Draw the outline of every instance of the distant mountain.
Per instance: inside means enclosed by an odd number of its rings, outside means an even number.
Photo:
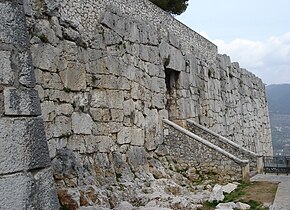
[[[280,84],[276,85],[270,85],[266,86],[266,93],[268,98],[268,102],[270,115],[270,120],[272,135],[272,140],[274,152],[275,155],[290,155],[290,84]]]
[[[283,114],[285,114],[290,115],[290,84],[278,84],[276,85],[270,85],[266,86],[266,91],[268,98],[269,111],[272,113]]]

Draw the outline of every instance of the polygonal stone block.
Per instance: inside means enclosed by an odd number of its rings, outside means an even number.
[[[72,129],[75,134],[90,134],[92,133],[93,121],[89,114],[84,113],[80,113],[74,112],[72,115]]]

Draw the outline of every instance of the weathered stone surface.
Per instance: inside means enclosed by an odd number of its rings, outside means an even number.
[[[68,103],[63,103],[56,107],[56,111],[55,109],[57,115],[66,115],[68,116],[72,114],[74,110],[72,105]],[[43,113],[43,110],[42,111]]]
[[[129,202],[125,201],[121,202],[115,209],[116,210],[132,210],[134,207]]]
[[[169,208],[155,207],[139,207],[141,208],[137,208],[137,210],[172,210]]]
[[[31,187],[29,183],[31,180],[30,178],[21,173],[10,175],[9,175],[1,177],[0,182],[0,186],[2,190],[1,189],[0,192],[0,200],[1,208],[6,209],[22,209],[27,206],[27,198],[30,193]],[[10,189],[8,190],[3,190],[4,189]]]
[[[78,209],[80,205],[80,191],[79,193],[78,189],[72,188],[68,188],[70,189],[60,190],[58,192],[58,196],[60,201],[62,205],[66,206],[70,209]]]
[[[49,210],[53,209],[57,209],[60,207],[59,204],[55,187],[55,185],[52,173],[50,168],[46,168],[46,169],[41,170],[34,174],[33,173],[32,182],[33,182],[32,187],[30,194],[31,203],[29,206],[29,208]]]
[[[41,112],[40,103],[37,91],[32,89],[22,89],[10,88],[6,88],[4,91],[4,101],[5,115],[11,115],[36,116],[41,115]]]
[[[181,52],[177,49],[171,46],[167,43],[164,42],[160,44],[160,50],[161,58],[163,62],[163,64],[166,68],[171,69],[177,71],[184,71],[185,69],[185,60]]]
[[[13,84],[15,76],[14,77],[14,73],[11,67],[11,63],[10,58],[11,54],[10,51],[0,51],[0,61],[1,59],[0,68],[0,84],[7,84],[5,85],[11,84],[9,85]]]
[[[53,128],[53,137],[65,137],[71,134],[72,132],[72,124],[71,119],[65,116],[57,116],[54,121]]]
[[[56,72],[59,64],[60,54],[61,50],[60,49],[49,44],[45,44],[41,43],[42,44],[36,44],[31,46],[32,57],[33,63],[34,66],[42,70],[48,70],[46,71]]]
[[[223,192],[222,190],[222,186],[217,184],[216,184],[213,189],[209,199],[209,201],[214,201],[214,200],[218,201],[222,201],[224,198]]]
[[[38,118],[0,118],[0,145],[0,174],[4,174],[16,172],[24,170],[29,170],[46,167],[50,164],[47,142],[46,141],[42,119]]]
[[[131,145],[140,146],[144,146],[144,141],[145,137],[144,130],[142,129],[136,128],[134,129],[133,127],[132,132],[132,136]]]
[[[238,207],[237,206],[234,202],[230,202],[228,203],[220,203],[216,206],[216,210],[232,210]]]
[[[35,33],[37,37],[41,39],[41,41],[46,42],[48,42],[52,44],[52,45],[56,45],[58,42],[59,41],[55,34],[54,30],[52,29],[49,21],[47,20],[39,20],[35,25]]]
[[[90,134],[92,133],[93,121],[89,114],[84,113],[80,113],[74,112],[72,115],[72,129],[74,133],[79,134]]]
[[[123,144],[130,143],[132,140],[132,129],[129,127],[125,127],[118,133],[117,138],[118,145],[119,144]]]
[[[81,63],[77,62],[69,62],[67,65],[66,69],[60,72],[60,76],[63,82],[66,89],[76,91],[84,90],[86,87],[86,76],[85,65]]]
[[[111,151],[113,146],[114,146],[114,143],[110,137],[106,136],[100,136],[97,138],[99,142],[98,145],[99,152],[109,152]]]
[[[33,175],[30,173],[16,173],[12,175],[6,175],[0,178],[0,185],[1,189],[11,189],[9,190],[0,190],[0,199],[1,209],[42,209],[44,210],[59,209],[58,199],[57,199],[51,172],[49,169],[45,169]]]
[[[17,2],[1,2],[0,11],[0,16],[2,17],[0,21],[0,39],[3,43],[10,44],[14,44],[19,47],[22,48],[26,48],[28,45],[28,39],[26,31],[25,18],[23,12],[23,10],[22,5],[18,5]],[[7,14],[11,14],[12,15],[7,15]]]
[[[53,101],[46,101],[42,103],[41,104],[42,117],[44,121],[52,121],[55,117],[56,115],[55,110],[55,106]]]
[[[249,209],[252,207],[249,205],[241,202],[237,202],[236,204],[236,208],[239,209],[244,210]]]
[[[145,149],[141,147],[138,147],[134,146],[133,148],[132,146],[128,152],[128,161],[130,165],[134,171],[137,171],[145,167],[146,167],[147,161]]]
[[[228,185],[222,186],[222,191],[229,194],[230,193],[234,191],[238,186],[238,185],[231,183],[226,184]]]

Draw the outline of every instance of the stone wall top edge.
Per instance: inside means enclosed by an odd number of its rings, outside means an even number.
[[[254,73],[243,67],[241,67],[238,65],[240,65],[240,63],[235,61],[231,61],[231,57],[230,56],[226,54],[222,54],[218,53],[218,57],[219,56],[225,57],[230,60],[231,64],[233,64],[237,63],[238,66],[240,67],[237,69],[237,72],[242,73],[240,74],[248,75],[253,78],[255,79],[262,84],[264,84],[262,80],[259,76],[255,75]]]
[[[175,18],[149,1],[150,0],[113,0],[115,1],[107,0],[85,0],[87,1],[75,0],[70,1],[68,0],[45,0],[45,8],[47,14],[54,14],[58,6],[61,17],[70,18],[77,22],[87,24],[83,21],[88,21],[88,18],[92,18],[95,20],[89,20],[90,24],[88,24],[87,30],[92,30],[92,28],[102,17],[102,13],[109,8],[116,8],[120,12],[132,18],[160,28],[171,33],[179,39],[182,47],[185,52],[193,52],[203,54],[207,54],[212,57],[217,55],[217,46]],[[33,11],[36,8],[32,8]],[[34,2],[33,4],[37,6]]]
[[[213,43],[192,29],[175,18],[170,14],[158,7],[154,4],[148,0],[126,0],[126,3],[123,4],[123,6],[131,7],[127,5],[133,5],[134,8],[130,8],[130,10],[134,9],[136,13],[133,12],[133,16],[143,16],[139,18],[145,20],[150,21],[155,25],[158,25],[174,33],[180,39],[186,44],[195,45],[194,41],[201,41],[205,43],[201,43],[206,46],[210,50],[214,51],[214,53],[217,53],[217,46]],[[142,10],[145,6],[147,15],[142,14],[142,12],[138,12],[138,10]],[[124,2],[121,0],[116,0],[110,4],[118,4],[118,2]]]

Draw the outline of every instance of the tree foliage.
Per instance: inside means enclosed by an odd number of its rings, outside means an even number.
[[[172,14],[174,14],[179,15],[185,11],[188,5],[188,0],[150,0],[150,1],[164,10]]]

